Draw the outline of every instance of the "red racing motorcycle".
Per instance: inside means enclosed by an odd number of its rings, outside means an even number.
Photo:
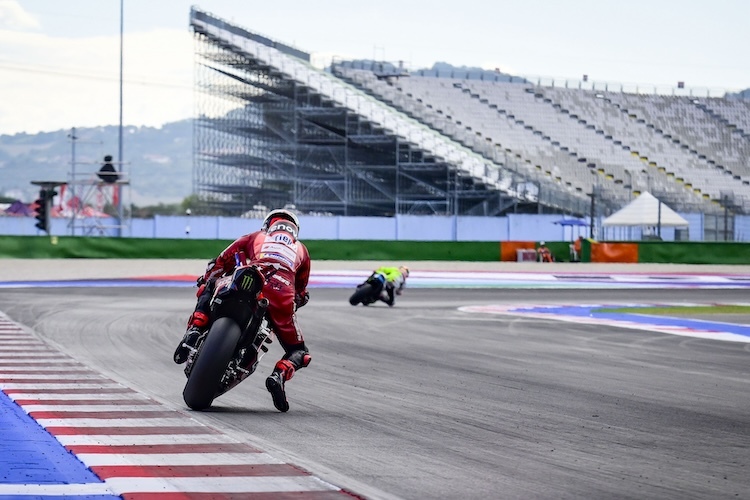
[[[232,274],[216,279],[210,305],[210,328],[198,340],[194,348],[190,348],[184,371],[188,379],[183,391],[184,402],[193,410],[203,410],[209,408],[215,399],[233,388],[255,371],[261,358],[268,350],[268,346],[274,339],[266,318],[268,300],[261,295],[264,284],[276,270],[271,265],[267,268],[242,263],[236,267]]]

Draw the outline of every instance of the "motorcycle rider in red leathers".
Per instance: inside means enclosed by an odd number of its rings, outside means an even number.
[[[199,289],[196,307],[188,322],[188,329],[174,354],[174,361],[179,364],[185,362],[190,351],[185,345],[194,346],[199,337],[209,326],[210,303],[214,281],[219,277],[233,271],[236,266],[235,254],[244,253],[248,264],[255,264],[277,272],[267,272],[269,278],[262,291],[263,295],[268,299],[267,319],[286,354],[277,362],[272,373],[266,380],[266,386],[272,397],[274,405],[279,411],[286,412],[289,408],[285,392],[285,382],[292,378],[296,370],[309,365],[311,358],[296,320],[296,309],[305,305],[309,299],[307,288],[310,271],[310,258],[306,246],[298,240],[299,222],[295,214],[287,210],[277,209],[267,213],[260,230],[238,238],[221,253],[207,270],[202,281],[206,284]]]

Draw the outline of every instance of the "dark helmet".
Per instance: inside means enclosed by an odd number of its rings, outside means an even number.
[[[262,231],[266,232],[273,221],[277,219],[281,219],[286,220],[292,222],[296,227],[299,231],[299,221],[296,215],[292,212],[288,210],[284,209],[276,209],[269,212],[266,216],[263,222],[261,229]]]

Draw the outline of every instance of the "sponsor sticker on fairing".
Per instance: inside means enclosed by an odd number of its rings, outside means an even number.
[[[260,248],[260,258],[264,260],[273,260],[277,261],[290,269],[294,269],[297,255],[297,244],[287,245],[273,241],[267,239]]]

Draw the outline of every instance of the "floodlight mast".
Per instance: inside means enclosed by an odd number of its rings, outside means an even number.
[[[120,178],[122,178],[123,172],[123,81],[123,64],[124,6],[124,0],[120,0],[120,28],[119,59],[119,116],[118,139],[118,170]],[[122,230],[124,213],[122,203],[122,186],[117,186],[118,198],[118,204],[117,208],[118,220],[118,236],[122,238]]]

